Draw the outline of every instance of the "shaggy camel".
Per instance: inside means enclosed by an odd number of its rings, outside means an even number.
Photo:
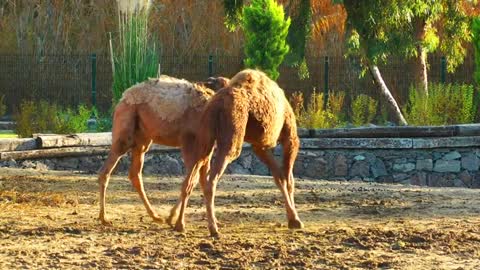
[[[209,231],[212,236],[218,236],[218,227],[214,212],[214,201],[216,186],[227,165],[239,156],[244,140],[251,144],[255,154],[269,167],[276,183],[284,197],[289,229],[302,228],[303,224],[298,217],[294,202],[294,179],[292,171],[299,147],[295,117],[292,109],[286,98],[282,89],[262,72],[248,69],[235,74],[226,87],[218,91],[210,100],[202,113],[201,121],[202,131],[197,133],[197,140],[194,155],[194,165],[187,173],[182,189],[180,203],[172,209],[169,219],[169,223],[177,219],[174,229],[179,232],[185,230],[184,211],[193,188],[200,172],[200,181],[204,182],[204,191]],[[283,168],[275,161],[272,150],[279,142],[283,147]],[[209,165],[215,142],[216,144],[216,155],[212,162],[207,181],[201,178],[207,177],[200,169]]]
[[[112,146],[106,161],[99,172],[100,196],[99,194],[100,208],[99,219],[103,225],[112,225],[105,217],[105,196],[110,176],[118,161],[127,151],[131,150],[131,165],[129,171],[129,178],[133,186],[139,194],[149,215],[157,222],[164,222],[153,209],[145,193],[141,176],[145,154],[152,143],[180,147],[187,171],[193,166],[192,152],[195,132],[200,127],[199,123],[201,112],[207,102],[214,93],[211,89],[217,90],[229,83],[227,78],[210,78],[204,83],[191,83],[185,80],[163,75],[156,79],[152,79],[136,85],[125,91],[114,112],[112,134]],[[201,171],[201,175],[205,175],[209,168],[205,166]]]

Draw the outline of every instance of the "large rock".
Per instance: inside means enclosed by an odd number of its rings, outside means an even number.
[[[416,170],[419,171],[432,171],[433,167],[433,160],[431,159],[418,159],[416,162]]]
[[[182,166],[177,159],[171,157],[167,155],[164,155],[160,160],[160,164],[158,165],[158,169],[159,173],[163,174],[174,175],[181,175],[183,174],[183,170]]]
[[[251,170],[252,174],[257,175],[270,175],[268,167],[262,162],[258,159],[259,158],[255,156],[252,158],[251,165]]]
[[[460,172],[461,168],[461,162],[458,160],[446,160],[440,159],[435,162],[435,165],[433,170],[436,172]]]
[[[305,175],[312,178],[322,178],[328,175],[327,172],[327,161],[323,158],[316,158],[309,162],[305,170]]]
[[[444,155],[442,159],[447,160],[455,160],[461,158],[461,154],[457,151],[453,151],[449,153],[445,155]]]
[[[250,170],[244,167],[238,162],[235,162],[231,164],[227,167],[227,172],[230,174],[250,174]]]
[[[78,169],[79,165],[80,162],[78,158],[62,158],[57,161],[57,168],[59,167],[63,169],[73,170]]]
[[[371,171],[373,175],[374,178],[378,178],[379,177],[388,175],[385,165],[383,161],[377,158],[377,159],[374,160],[371,166]]]
[[[347,176],[348,174],[348,164],[347,159],[344,155],[340,154],[336,156],[334,162],[334,175],[337,176]]]
[[[370,177],[370,170],[368,162],[361,160],[362,161],[358,161],[354,162],[351,168],[350,172],[350,176],[353,177],[361,177],[365,178],[366,177]]]
[[[458,176],[458,180],[461,181],[463,186],[467,187],[471,187],[472,185],[473,176],[467,171],[462,171]]]
[[[462,168],[467,170],[470,171],[478,171],[480,164],[480,159],[475,154],[471,153],[462,156],[461,160],[461,164]]]
[[[411,180],[410,183],[414,185],[425,186],[427,185],[427,173],[423,172],[418,172],[411,176]]]
[[[409,179],[410,176],[408,174],[404,173],[397,173],[393,174],[394,183],[395,182],[402,182],[408,179]],[[410,183],[410,181],[407,182]]]
[[[252,161],[253,159],[251,154],[247,154],[245,155],[241,155],[241,156],[238,161],[238,162],[243,168],[247,169],[251,169],[252,165]]]
[[[95,157],[90,157],[84,158],[80,160],[80,165],[81,169],[90,172],[95,172],[99,170],[103,165],[104,161],[103,162],[100,158],[93,156]]]
[[[415,169],[415,164],[413,163],[397,163],[393,165],[393,169],[394,171],[404,173],[412,171]]]

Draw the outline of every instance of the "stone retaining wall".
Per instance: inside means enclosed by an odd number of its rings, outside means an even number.
[[[348,138],[302,139],[302,146],[295,164],[294,173],[296,177],[305,177],[319,179],[397,183],[431,186],[451,186],[480,188],[480,137],[419,138],[374,138],[362,139]],[[0,167],[18,167],[39,169],[66,170],[73,170],[93,173],[99,169],[107,155],[97,156],[67,157],[18,161],[10,160],[0,161]],[[145,160],[144,174],[149,175],[161,174],[182,175],[185,169],[178,150],[158,150],[147,153]],[[246,146],[243,150],[241,156],[227,168],[227,173],[269,175],[269,171],[252,152],[250,147]],[[127,173],[129,165],[129,158],[123,158],[117,169],[117,173]],[[276,156],[281,160],[281,150],[279,146],[275,151]]]

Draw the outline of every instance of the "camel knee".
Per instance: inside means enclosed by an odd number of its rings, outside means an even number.
[[[105,173],[101,173],[98,178],[98,182],[101,186],[105,186],[108,183],[110,175],[109,175]]]

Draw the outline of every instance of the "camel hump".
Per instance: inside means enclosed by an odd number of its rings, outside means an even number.
[[[150,79],[135,85],[125,91],[120,101],[132,105],[148,105],[157,115],[157,116],[168,121],[173,121],[179,119],[191,107],[199,106],[198,104],[207,100],[207,97],[203,97],[203,92],[197,90],[197,87],[192,83],[186,80],[163,75],[158,78]]]

